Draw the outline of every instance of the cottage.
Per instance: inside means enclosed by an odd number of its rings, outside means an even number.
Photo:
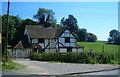
[[[24,37],[22,39],[14,48],[15,52],[14,52],[17,56],[18,57],[30,56],[30,53],[37,52],[42,52],[40,53],[45,52],[81,52],[83,51],[83,47],[77,47],[77,42],[76,38],[73,34],[68,28],[64,27],[59,28],[59,29],[51,27],[46,28],[38,26],[31,26],[29,25],[25,27]]]

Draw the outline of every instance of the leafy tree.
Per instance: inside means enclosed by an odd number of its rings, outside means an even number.
[[[85,28],[81,29],[78,29],[77,35],[78,33],[78,39],[79,37],[78,41],[85,42],[87,37],[87,29],[83,29]]]
[[[114,39],[114,44],[120,45],[120,36],[118,36],[118,37]]]
[[[68,18],[65,19],[65,17],[62,18],[60,23],[68,27],[72,32],[77,33],[78,29],[77,20],[73,15],[68,15]]]
[[[92,33],[87,33],[87,40],[85,41],[90,42],[96,42],[97,40],[97,36]]]
[[[110,34],[108,40],[109,43],[120,44],[120,32],[117,30],[114,29],[110,31],[109,34]]]
[[[26,18],[28,19],[22,20],[22,24],[20,25],[37,25],[39,23],[37,21],[33,21],[33,20]]]
[[[19,20],[20,20],[18,16],[9,16],[9,21],[8,34],[8,43],[9,45],[13,45],[14,43],[15,36],[14,38],[14,36],[16,32],[16,27],[20,24]],[[6,37],[6,25],[7,19],[7,15],[3,15],[2,18],[2,36],[4,40]]]
[[[63,27],[63,25],[61,24],[56,24],[55,27],[58,28]]]
[[[50,27],[55,25],[56,23],[55,16],[54,18],[55,13],[51,10],[43,8],[39,8],[36,15],[34,15],[34,18],[38,20],[40,26],[41,25],[45,27]]]

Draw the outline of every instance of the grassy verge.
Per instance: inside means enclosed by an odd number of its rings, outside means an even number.
[[[2,70],[16,70],[24,67],[24,66],[16,63],[12,61],[8,61],[10,62],[6,62],[6,64],[4,66],[2,62],[1,65],[2,63]]]

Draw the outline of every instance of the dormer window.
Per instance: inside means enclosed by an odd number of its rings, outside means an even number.
[[[44,38],[38,38],[38,43],[44,43]]]

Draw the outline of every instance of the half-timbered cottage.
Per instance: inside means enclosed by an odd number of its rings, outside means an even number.
[[[14,48],[17,54],[19,54],[17,53],[21,54],[20,52],[24,53],[24,55],[26,50],[28,56],[29,55],[31,54],[29,53],[36,52],[42,52],[40,53],[45,52],[81,52],[83,51],[83,47],[77,47],[77,40],[73,33],[67,28],[66,27],[62,27],[57,29],[57,28],[50,27],[46,28],[38,26],[26,26],[25,29],[24,36],[23,38]]]

